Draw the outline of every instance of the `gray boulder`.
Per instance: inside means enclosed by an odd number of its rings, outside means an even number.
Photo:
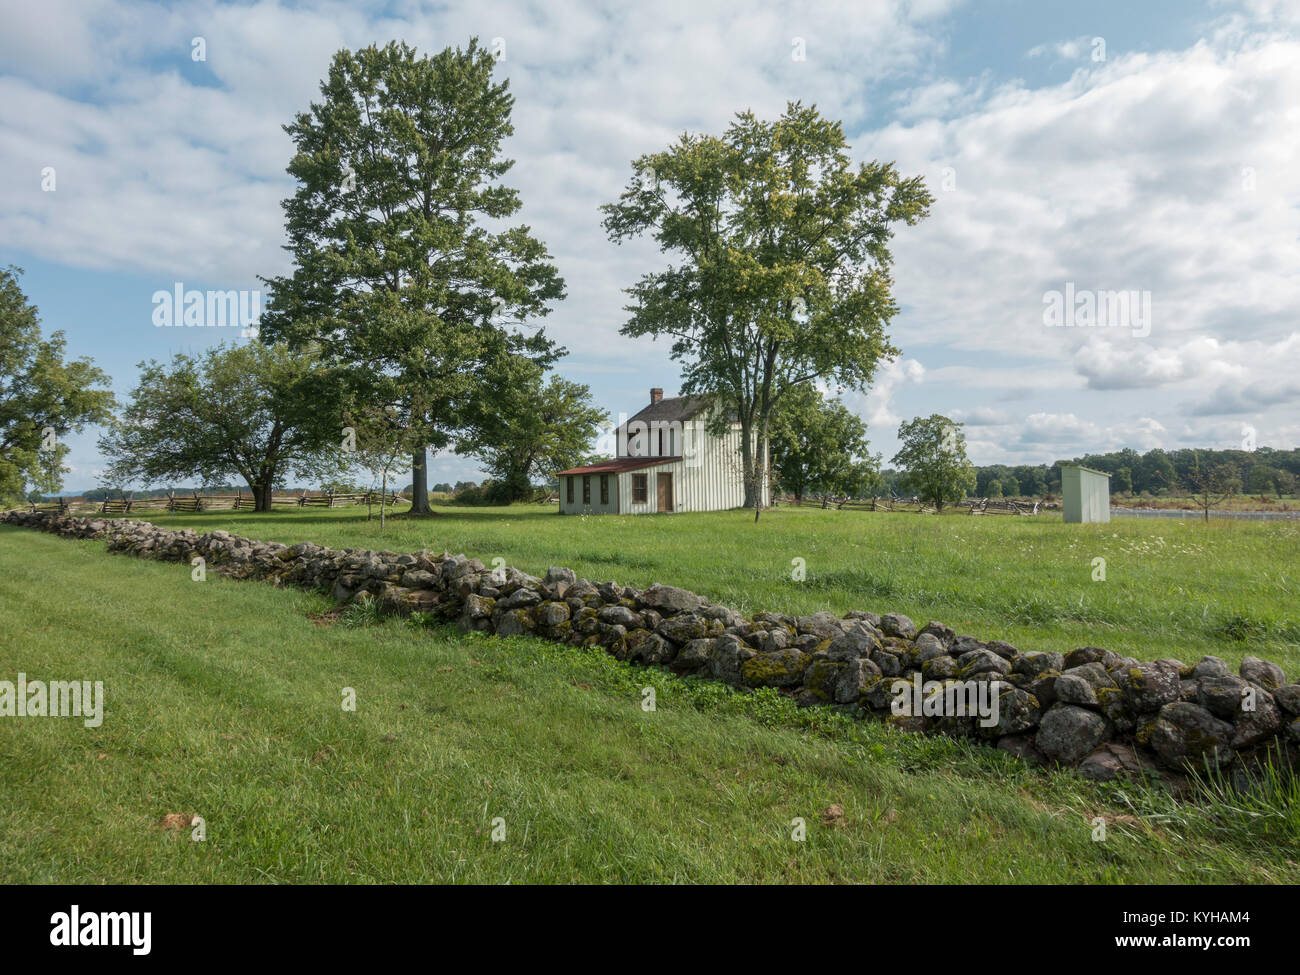
[[[495,631],[497,635],[502,636],[518,635],[532,632],[535,627],[535,623],[528,609],[512,609],[503,613],[495,624]]]
[[[646,665],[660,665],[672,663],[674,651],[673,645],[658,634],[644,629],[634,629],[627,634],[628,659]]]
[[[832,638],[843,630],[843,622],[829,612],[819,612],[811,616],[797,617],[796,622],[796,628],[800,634],[813,634],[821,640]]]
[[[832,697],[835,702],[841,704],[855,703],[865,690],[880,679],[881,675],[880,669],[869,659],[860,658],[846,661],[832,690]]]
[[[1023,733],[1038,725],[1043,715],[1038,700],[1027,692],[1004,683],[992,685],[991,691],[997,695],[997,719],[995,725],[985,728],[982,720],[976,723],[980,734],[987,737],[998,737]]]
[[[1009,662],[1016,660],[1020,655],[1018,649],[1005,641],[994,640],[985,642],[986,648]]]
[[[947,649],[943,642],[937,637],[930,633],[922,633],[916,639],[910,656],[910,662],[916,665],[920,665],[933,658],[947,655]]]
[[[687,641],[680,649],[673,662],[675,667],[682,670],[693,670],[707,665],[714,640],[706,638],[698,638]]]
[[[940,641],[946,651],[952,647],[956,637],[954,630],[949,626],[938,621],[929,621],[920,631],[919,636],[929,635],[933,636]]]
[[[1150,735],[1150,744],[1165,764],[1175,768],[1186,764],[1199,765],[1203,760],[1215,766],[1230,764],[1234,758],[1231,742],[1234,736],[1234,730],[1231,724],[1216,717],[1207,709],[1198,705],[1180,701],[1165,705],[1160,711]]]
[[[988,649],[971,650],[958,658],[958,663],[962,669],[962,676],[968,678],[981,673],[995,673],[1003,676],[1010,672],[1010,664],[1002,657]]]
[[[627,607],[618,605],[604,607],[598,611],[597,618],[602,622],[613,625],[621,625],[627,627],[639,627],[642,621],[639,615]],[[523,592],[527,590],[519,590]]]
[[[833,637],[826,651],[831,659],[844,660],[868,657],[880,644],[879,634],[867,622],[857,621],[849,624],[844,631]]]
[[[1189,675],[1191,679],[1197,679],[1214,676],[1231,676],[1231,671],[1226,662],[1216,656],[1210,655],[1204,655],[1193,667]]]
[[[744,660],[740,666],[741,674],[745,684],[754,687],[761,686],[784,687],[796,686],[802,682],[804,673],[811,659],[809,655],[795,648],[759,653]]]
[[[1096,781],[1111,781],[1122,777],[1141,776],[1150,768],[1132,748],[1121,743],[1111,742],[1097,748],[1080,763],[1077,770],[1081,776]]]
[[[407,571],[401,576],[401,585],[406,588],[431,588],[437,585],[439,579],[433,573],[425,570],[416,569]]]
[[[1071,704],[1056,703],[1043,714],[1035,740],[1038,749],[1050,758],[1067,765],[1076,764],[1094,750],[1104,739],[1108,730],[1106,721],[1100,714]]]
[[[678,643],[684,643],[704,637],[708,631],[705,621],[689,613],[664,619],[657,628],[657,632],[665,637]]]
[[[880,630],[886,635],[913,641],[918,635],[918,631],[914,622],[906,615],[894,613],[889,613],[881,616]]]
[[[641,603],[666,614],[692,612],[702,607],[703,599],[690,591],[657,583],[640,594]]]
[[[1066,671],[1086,664],[1095,663],[1100,664],[1103,669],[1108,669],[1116,665],[1119,661],[1119,656],[1112,651],[1097,647],[1083,647],[1071,651],[1065,656],[1064,665]]]
[[[1064,703],[1087,707],[1098,707],[1099,703],[1096,692],[1091,684],[1081,675],[1074,673],[1066,672],[1056,679],[1054,684],[1055,698]]]
[[[1055,682],[1061,676],[1056,670],[1048,670],[1041,674],[1027,685],[1026,689],[1037,698],[1043,708],[1048,708],[1056,702]]]
[[[902,662],[899,656],[886,650],[880,649],[872,652],[870,658],[877,666],[884,677],[898,677],[902,672]]]
[[[714,639],[709,652],[707,666],[710,673],[717,679],[733,684],[740,684],[743,679],[741,667],[745,661],[755,656],[756,651],[745,645],[737,636],[730,634],[725,634]]]
[[[1178,670],[1156,663],[1140,663],[1133,667],[1117,669],[1117,682],[1131,711],[1140,713],[1157,711],[1166,704],[1178,701],[1181,696],[1181,684]]]
[[[956,660],[950,656],[944,655],[925,660],[921,668],[924,679],[938,681],[957,678],[960,674],[961,669]]]
[[[1246,656],[1242,661],[1239,671],[1241,677],[1270,691],[1274,691],[1286,685],[1285,674],[1277,664],[1251,656]]]
[[[1300,684],[1291,684],[1278,689],[1274,695],[1276,701],[1289,715],[1300,715]]]
[[[543,580],[543,586],[549,590],[557,599],[562,599],[576,583],[576,575],[573,570],[566,567],[552,566],[548,570]]]
[[[548,602],[541,605],[537,613],[537,618],[540,623],[550,626],[554,626],[569,620],[570,616],[570,609],[564,602]]]
[[[1218,718],[1230,720],[1237,715],[1241,707],[1244,693],[1252,686],[1245,680],[1230,674],[1203,676],[1197,682],[1196,703],[1208,710]]]
[[[1064,658],[1062,654],[1051,652],[1027,652],[1016,658],[1012,668],[1013,672],[1025,675],[1032,678],[1037,677],[1047,670],[1062,670],[1064,666]]]
[[[504,610],[509,610],[534,606],[541,602],[541,596],[531,588],[519,588],[498,602],[498,607]]]
[[[1284,716],[1282,711],[1276,704],[1273,695],[1261,689],[1256,689],[1254,695],[1248,697],[1243,701],[1241,709],[1234,720],[1235,729],[1231,745],[1236,749],[1248,748],[1276,735],[1283,725]]]
[[[997,748],[1025,761],[1032,764],[1039,765],[1045,764],[1048,759],[1035,744],[1033,736],[1026,734],[1008,735],[998,740]]]

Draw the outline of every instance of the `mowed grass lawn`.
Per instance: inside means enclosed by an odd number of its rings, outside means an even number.
[[[1005,639],[1023,650],[1067,650],[1094,644],[1145,660],[1173,656],[1190,663],[1209,652],[1236,664],[1248,654],[1274,659],[1294,678],[1300,677],[1300,523],[1118,519],[1107,525],[1066,525],[1059,516],[1015,517],[824,511],[818,508],[780,508],[763,514],[757,525],[746,511],[644,516],[559,516],[552,507],[521,505],[507,508],[438,507],[439,518],[390,521],[384,532],[359,509],[259,514],[239,511],[150,518],[160,524],[208,530],[219,527],[258,539],[404,551],[431,549],[494,559],[540,575],[551,565],[566,565],[592,580],[644,586],[657,581],[679,585],[741,610],[903,612],[921,624],[934,618],[984,639]],[[807,579],[793,581],[794,559],[803,559]],[[1094,581],[1098,559],[1104,559],[1104,581]]]
[[[108,555],[100,542],[80,542],[0,525],[0,678],[103,680],[106,702],[103,726],[89,730],[76,718],[0,718],[0,880],[7,882],[618,882],[622,881],[1121,882],[1300,882],[1300,828],[1293,811],[1254,816],[1217,804],[1173,803],[1156,789],[1096,785],[1030,768],[994,750],[900,732],[815,709],[800,710],[773,693],[750,694],[619,663],[605,654],[522,639],[473,638],[398,622],[319,618],[331,608],[323,595],[219,578],[193,583],[187,566]],[[157,825],[173,813],[205,818],[206,841]],[[331,544],[365,530],[343,519],[311,519]],[[596,543],[577,519],[567,521],[572,551]],[[467,518],[468,531],[491,532],[495,520]],[[1092,839],[1097,815],[1110,819],[1105,841]],[[345,686],[356,690],[356,712],[341,708]],[[641,707],[646,686],[656,688],[657,710]],[[806,840],[791,838],[795,818],[806,820]],[[493,821],[504,827],[504,841],[492,842]],[[535,535],[551,522],[526,520]]]

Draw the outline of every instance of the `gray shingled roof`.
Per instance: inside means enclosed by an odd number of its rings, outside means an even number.
[[[675,397],[662,399],[657,403],[650,404],[629,419],[628,423],[638,420],[649,422],[683,421],[694,417],[708,407],[709,401],[707,397]]]

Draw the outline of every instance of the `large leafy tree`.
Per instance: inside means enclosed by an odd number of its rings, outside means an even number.
[[[501,501],[517,501],[529,496],[534,478],[550,478],[557,471],[578,465],[586,457],[608,413],[593,404],[589,387],[553,375],[546,381],[541,370],[531,363],[515,359],[504,362],[490,379],[498,394],[475,408],[456,452],[477,456],[500,487]]]
[[[324,477],[338,472],[345,457],[337,417],[342,410],[338,382],[309,350],[294,354],[281,345],[249,344],[213,347],[197,357],[178,353],[170,363],[142,362],[139,380],[121,416],[100,439],[99,448],[110,460],[108,475],[115,483],[199,478],[205,483],[220,483],[237,476],[253,491],[257,511],[270,511],[272,492],[289,475]]]
[[[869,483],[879,467],[879,456],[869,455],[865,424],[839,401],[825,398],[816,388],[804,386],[791,391],[776,410],[771,424],[771,450],[773,467],[779,474],[780,485],[800,500],[809,491],[831,494],[842,493],[856,494],[864,483]]]
[[[943,415],[933,414],[928,417],[919,417],[900,425],[898,436],[901,448],[891,461],[904,470],[903,484],[917,493],[921,500],[932,502],[940,512],[944,505],[961,500],[976,484],[976,473],[966,454],[965,437],[960,425]]]
[[[314,340],[345,375],[352,402],[404,416],[412,436],[413,512],[428,513],[427,451],[450,444],[467,404],[489,394],[481,379],[490,365],[505,356],[524,356],[546,366],[560,353],[539,329],[527,335],[515,327],[549,311],[549,302],[563,298],[563,284],[544,245],[524,226],[502,227],[521,207],[517,192],[499,182],[513,162],[500,156],[501,141],[513,132],[508,83],[492,81],[493,55],[472,40],[465,51],[449,48],[430,58],[401,43],[336,53],[321,89],[322,99],[286,127],[298,150],[287,169],[299,183],[294,195],[283,203],[294,268],[290,276],[268,280],[271,296],[260,326],[265,337],[287,339],[294,348]]]
[[[891,163],[851,164],[841,124],[823,119],[815,108],[794,103],[773,123],[742,112],[722,136],[685,135],[666,151],[644,155],[632,163],[636,173],[618,201],[604,206],[606,231],[616,242],[648,233],[676,263],[644,276],[629,292],[633,300],[623,334],[665,336],[672,340],[671,356],[683,364],[682,393],[720,395],[719,424],[734,416],[742,427],[742,458],[747,506],[760,507],[760,468],[774,410],[789,392],[820,377],[846,388],[866,388],[880,360],[897,354],[884,330],[897,309],[891,293],[889,241],[896,223],[914,224],[926,215],[932,200],[919,177],[903,179]]]
[[[28,301],[18,282],[19,268],[0,269],[0,499],[22,496],[26,483],[48,493],[59,490],[67,448],[61,439],[68,433],[81,431],[86,425],[108,419],[114,402],[107,376],[87,358],[65,359],[66,342],[61,331],[42,338],[37,308]]]

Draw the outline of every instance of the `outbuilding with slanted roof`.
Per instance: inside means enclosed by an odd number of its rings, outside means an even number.
[[[1108,523],[1110,519],[1110,492],[1109,488],[1110,474],[1075,464],[1061,464],[1061,473],[1063,521],[1069,523]]]

